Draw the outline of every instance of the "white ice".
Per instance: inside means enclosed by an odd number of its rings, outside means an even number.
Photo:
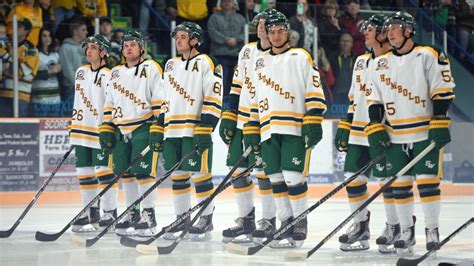
[[[209,242],[201,243],[185,241],[179,244],[172,254],[159,256],[138,254],[135,249],[121,246],[118,237],[112,234],[106,235],[93,246],[88,248],[76,246],[69,242],[69,232],[65,233],[61,238],[54,242],[48,243],[39,242],[34,239],[35,231],[40,230],[44,232],[58,232],[79,210],[79,206],[35,206],[12,235],[6,239],[0,239],[0,265],[79,265],[83,266],[102,265],[249,265],[394,265],[398,258],[394,255],[382,255],[378,253],[375,238],[383,231],[385,216],[382,202],[378,200],[369,206],[372,213],[370,226],[372,235],[370,242],[371,250],[359,252],[343,252],[339,250],[338,236],[346,230],[347,226],[305,262],[286,262],[284,258],[285,251],[265,248],[253,256],[236,255],[227,253],[221,239],[222,230],[232,225],[237,212],[235,204],[232,200],[217,200],[212,238]],[[307,251],[313,247],[349,215],[348,205],[345,200],[330,200],[318,208],[309,215],[309,235],[302,248]],[[474,262],[474,224],[458,235],[438,252],[436,259],[430,258],[424,261],[423,265],[438,265],[441,261],[471,266]],[[444,200],[442,207],[440,232],[442,239],[474,215],[474,197],[450,199]],[[175,219],[171,199],[164,199],[157,204],[156,209],[159,226],[165,226]],[[418,220],[416,226],[416,257],[425,253],[424,221],[421,207],[417,202],[415,210]],[[23,207],[0,208],[0,230],[5,230],[11,226],[23,210]],[[160,239],[153,244],[164,245],[171,242]],[[260,203],[256,200],[257,220],[260,214]],[[318,199],[311,199],[310,204],[314,203]],[[124,209],[123,204],[119,210]]]

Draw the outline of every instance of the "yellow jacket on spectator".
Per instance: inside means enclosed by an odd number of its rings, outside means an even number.
[[[69,10],[70,10],[76,7],[76,0],[52,0],[51,3],[53,8],[63,8]]]
[[[181,0],[177,2],[178,16],[187,19],[194,21],[197,21],[203,19],[208,16],[208,10],[206,2],[206,0]]]
[[[77,0],[77,6],[79,10],[84,16],[89,17],[94,17],[107,16],[107,10],[106,1],[104,0]]]
[[[24,101],[28,102],[30,101],[30,97],[32,82],[37,73],[39,66],[39,54],[37,49],[27,40],[26,40],[18,44],[19,78],[19,98]],[[13,63],[11,62],[12,58],[10,56],[10,69],[5,72],[5,88],[0,91],[0,97],[13,98],[13,79],[12,72]],[[9,52],[12,54],[12,51]]]
[[[27,18],[32,24],[32,29],[30,33],[27,38],[36,48],[39,38],[39,32],[43,25],[42,11],[40,7],[32,7],[27,5],[22,2],[17,5],[9,14],[6,21],[7,23],[7,33],[10,39],[12,39],[13,29],[13,15],[16,14],[17,16],[17,20],[20,20],[22,18]]]

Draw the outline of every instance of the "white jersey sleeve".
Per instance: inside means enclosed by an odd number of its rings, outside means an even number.
[[[455,86],[454,79],[453,81],[449,60],[446,55],[443,51],[437,51],[432,48],[432,56],[427,56],[426,61],[427,68],[426,73],[430,88],[430,98],[433,100],[450,100],[454,99],[454,92],[453,90]]]
[[[202,55],[208,62],[203,64],[203,85],[202,83],[204,97],[203,100],[203,104],[201,114],[201,123],[209,125],[216,126],[219,120],[221,115],[223,86],[222,79],[222,66],[208,56],[206,55]]]

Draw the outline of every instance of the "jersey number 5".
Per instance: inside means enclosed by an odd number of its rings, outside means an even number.
[[[443,78],[444,83],[445,82],[447,82],[447,83],[452,81],[452,76],[451,78],[450,70],[444,70],[440,72],[442,73],[441,74]]]
[[[394,115],[396,112],[396,110],[394,106],[395,103],[393,102],[387,102],[386,105],[386,113],[389,115]]]

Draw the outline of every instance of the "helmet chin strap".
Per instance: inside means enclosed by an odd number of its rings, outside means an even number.
[[[192,50],[195,49],[195,46],[191,44],[191,38],[188,43],[190,47],[190,48],[186,64],[185,69],[186,70],[188,70],[188,68],[191,56]]]
[[[402,46],[396,47],[395,46],[396,50],[401,50],[405,45],[408,40],[408,39],[412,38],[412,33],[410,33],[410,37],[409,38],[405,37],[405,30],[403,33],[404,40],[402,44],[400,45]]]

